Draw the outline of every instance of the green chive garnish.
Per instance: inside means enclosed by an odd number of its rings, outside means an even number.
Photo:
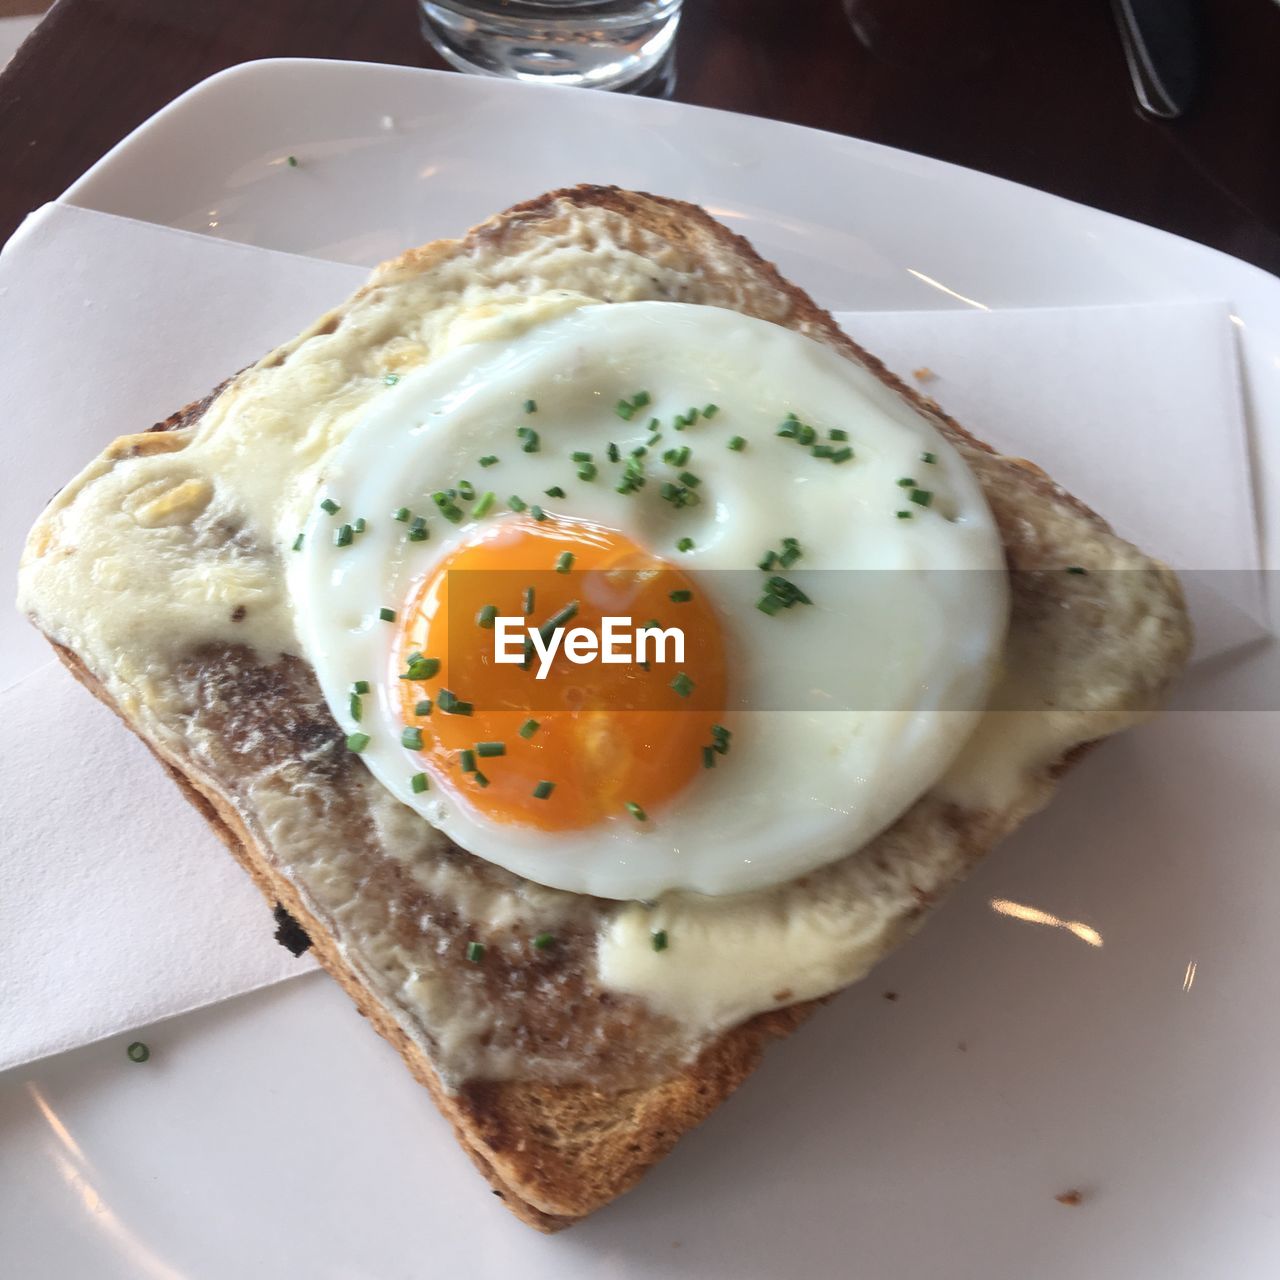
[[[670,682],[670,686],[680,697],[688,697],[693,690],[695,686],[694,682],[690,679],[686,673],[681,672]]]
[[[584,451],[575,451],[571,453],[571,460],[578,463],[592,461],[593,456],[590,452]]]
[[[423,744],[422,729],[416,726],[403,728],[401,739],[401,744],[408,749],[421,750]]]
[[[485,491],[480,497],[473,506],[472,515],[475,518],[481,518],[488,514],[497,500],[493,491]]]
[[[912,488],[916,486],[917,482],[914,477],[903,477],[896,481],[897,485],[901,487]]]
[[[292,545],[292,549],[299,552],[302,548],[304,543],[304,534],[299,533]]]
[[[539,506],[535,504],[530,509],[530,513],[535,520],[539,522],[545,521],[547,517],[543,509]]]
[[[555,786],[553,782],[545,780],[541,780],[535,787],[532,793],[533,797],[542,800],[549,798],[553,791]]]
[[[920,460],[928,464],[936,464],[937,460],[937,456],[935,453],[926,451],[921,453]]]
[[[353,529],[355,533],[363,533],[367,527],[367,523],[365,517],[358,517],[353,524]]]
[[[628,421],[634,416],[635,408],[631,402],[624,400],[619,400],[615,405],[615,412],[623,421]]]
[[[702,753],[702,761],[704,769],[709,769],[715,767],[715,759],[716,753],[714,747],[709,746],[705,746],[701,749]]]
[[[592,462],[585,462],[580,465],[577,471],[577,476],[579,480],[588,482],[596,478],[598,474],[598,467]]]
[[[150,1058],[150,1048],[143,1042],[133,1042],[127,1047],[126,1054],[129,1060],[136,1063],[144,1063]],[[290,156],[291,163],[296,165],[296,160]]]
[[[566,496],[565,490],[559,486],[553,486],[543,491],[547,496],[553,498],[560,499]]]
[[[564,551],[557,559],[555,567],[555,571],[559,573],[568,573],[571,569],[575,558],[572,552]]]
[[[429,786],[429,782],[425,772],[420,772],[413,775],[410,780],[411,790],[416,794],[420,794],[428,790]]]
[[[641,408],[649,405],[651,397],[647,390],[641,390],[634,393],[631,402],[634,408]]]
[[[681,552],[687,552],[693,549],[695,544],[693,539],[687,536],[679,539],[676,544],[676,549]]]
[[[546,950],[553,946],[555,941],[554,936],[549,933],[540,933],[534,937],[533,942],[534,948],[540,950]]]
[[[526,414],[531,414],[537,411],[537,405],[535,400],[531,399],[527,399],[523,405],[523,409]]]
[[[1067,573],[1078,575],[1083,575],[1087,574],[1087,570],[1080,566],[1069,566],[1066,570]]]
[[[473,485],[467,480],[463,479],[458,482],[458,493],[464,500],[470,501],[476,497]]]
[[[916,488],[912,490],[909,496],[911,502],[915,503],[921,506],[927,507],[931,505],[933,495],[931,491]]]
[[[909,510],[900,510],[895,513],[898,519],[909,519],[913,518],[913,513]]]
[[[418,700],[415,705],[415,714],[419,716],[426,716],[430,715],[432,708],[432,700],[430,698]]]
[[[518,731],[520,737],[526,740],[531,739],[534,735],[539,727],[539,722],[531,718],[525,721],[520,727]]]
[[[626,801],[625,808],[636,821],[642,822],[647,821],[647,815],[641,806],[637,803],[633,801]]]
[[[458,699],[452,691],[443,688],[439,693],[436,700],[438,708],[442,713],[449,714],[469,716],[473,714],[473,704]]]
[[[511,496],[508,500],[508,505],[513,511],[522,512],[527,509],[527,505],[522,499],[517,496]]]
[[[611,462],[618,462],[620,459],[620,452],[616,443],[610,442],[607,447],[607,456]]]
[[[485,604],[478,612],[476,618],[477,625],[484,629],[493,629],[498,612],[497,607],[491,604]]]
[[[393,623],[396,619],[396,614],[393,609],[386,607],[379,608],[379,616],[380,620]]]
[[[848,460],[854,456],[853,448],[845,446],[830,454],[830,459],[833,464],[840,464]]]
[[[538,452],[540,448],[540,438],[538,433],[528,428],[521,428],[518,433],[523,436],[524,440],[522,447],[523,452],[532,454]]]
[[[847,430],[838,429],[831,429],[828,433],[828,438],[833,441],[840,442],[844,442],[849,439]]]
[[[685,465],[691,453],[691,449],[685,445],[684,447],[674,448],[666,450],[663,455],[663,460],[672,466],[681,467]]]
[[[411,679],[417,681],[424,681],[433,678],[438,672],[441,664],[439,658],[428,658],[417,656],[408,661],[406,673],[399,678],[404,679]]]
[[[362,705],[361,696],[353,690],[349,696],[349,711],[351,719],[358,723],[362,717]]]
[[[418,516],[413,519],[410,529],[407,535],[408,541],[423,541],[428,538],[429,532],[426,526],[426,521],[424,517]]]
[[[335,545],[338,547],[346,547],[351,545],[354,539],[354,532],[352,524],[344,524],[335,532]]]
[[[331,499],[327,498],[320,503],[321,508],[327,513],[331,515],[335,514],[341,509],[339,504]]]
[[[410,509],[402,506],[393,513],[393,519],[399,522],[407,522],[410,517]]]
[[[676,603],[684,603],[692,600],[693,594],[691,590],[674,590],[669,593],[669,600]]]
[[[493,758],[505,756],[506,752],[505,744],[500,741],[486,741],[477,743],[475,749],[476,755],[481,758]]]
[[[727,443],[727,448],[733,451],[743,451],[747,442],[742,436],[733,436]]]
[[[472,779],[475,784],[481,788],[487,788],[489,784],[489,780],[485,774],[477,769],[472,775]]]
[[[365,680],[356,680],[352,686],[352,692],[362,695],[369,693],[371,687],[369,681]]]
[[[368,734],[361,732],[356,732],[349,735],[346,739],[346,746],[348,751],[358,754],[366,748],[371,739]]]
[[[682,483],[690,488],[695,488],[699,486],[701,482],[699,477],[689,472],[685,471],[680,474],[679,478]]]
[[[298,161],[295,155],[289,155],[287,158],[287,163],[289,167],[298,167]],[[132,1051],[133,1046],[131,1046],[129,1051]],[[141,1059],[134,1059],[137,1060],[145,1060],[145,1058]]]
[[[535,600],[535,589],[532,585],[524,589],[522,593],[522,610],[525,615],[529,615],[533,612]]]
[[[668,947],[668,936],[666,930],[658,930],[651,933],[651,941],[654,952],[660,952],[665,951]]]
[[[476,770],[475,752],[471,749],[464,749],[459,752],[459,767],[462,773],[474,773]]]
[[[478,963],[482,961],[486,950],[484,944],[473,941],[467,943],[466,952],[466,957],[469,962]]]
[[[702,416],[707,419],[713,418],[719,411],[719,406],[714,403],[710,403],[701,410]]]
[[[499,459],[497,455],[484,455],[478,461],[478,465],[483,468],[487,468],[498,463]]]

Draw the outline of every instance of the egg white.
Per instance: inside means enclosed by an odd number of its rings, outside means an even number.
[[[866,371],[803,335],[723,309],[644,302],[583,307],[509,340],[461,347],[389,388],[326,463],[300,554],[290,555],[289,584],[299,636],[337,721],[371,735],[361,760],[389,790],[466,850],[545,885],[612,898],[654,898],[670,888],[724,895],[786,881],[855,850],[896,818],[940,776],[973,729],[985,701],[1006,630],[1008,601],[1000,538],[979,486],[960,456],[923,417]],[[378,611],[402,608],[414,585],[475,528],[441,520],[427,496],[462,480],[497,494],[494,519],[513,493],[555,512],[599,522],[687,570],[739,570],[706,577],[735,658],[732,681],[738,712],[731,752],[641,825],[625,813],[584,831],[544,832],[491,821],[435,778],[425,794],[410,789],[423,758],[402,746],[399,691],[385,678],[397,632]],[[755,607],[764,577],[753,566],[785,537],[799,539],[805,558],[788,577],[813,585],[814,604],[769,617]],[[807,421],[846,430],[856,458],[835,466],[775,432],[791,409]],[[660,499],[662,449],[688,444],[702,503],[680,511]],[[626,453],[648,439],[650,416],[663,423],[663,440],[646,460],[651,479],[640,493],[616,493],[617,466],[604,462],[609,441]],[[807,688],[790,670],[786,707],[778,709],[778,639],[802,666],[822,673],[822,687]],[[897,481],[926,467],[934,503],[896,516],[908,501]],[[412,543],[390,513],[403,505],[428,516],[430,540]],[[720,412],[681,434],[671,431],[673,415],[712,402]],[[613,410],[618,398],[644,388],[653,401],[626,423]],[[347,695],[358,679],[374,683],[358,726],[350,718]],[[335,547],[334,528],[361,515],[368,527],[349,547]],[[569,454],[593,452],[601,475],[577,482]],[[515,431],[525,425],[540,432],[540,451],[523,453]],[[821,575],[826,569],[937,571]],[[325,496],[342,505],[336,517],[319,508]],[[564,500],[540,496],[554,484],[567,490]],[[726,447],[735,434],[749,442],[740,453]],[[680,537],[693,538],[692,552],[675,550]],[[477,464],[488,453],[501,460],[486,470]]]

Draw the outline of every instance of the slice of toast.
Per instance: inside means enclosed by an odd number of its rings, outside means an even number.
[[[1015,784],[970,807],[931,793],[863,850],[851,850],[892,905],[868,947],[863,969],[917,927],[928,909],[999,839],[1047,799],[1059,774],[1090,744],[1152,710],[1187,657],[1189,634],[1178,585],[1171,573],[1114,536],[1100,519],[1028,463],[997,456],[848,339],[828,315],[738,238],[694,205],[611,188],[585,186],[545,195],[490,219],[459,240],[429,243],[378,269],[367,286],[305,333],[158,427],[166,444],[139,435],[117,443],[51,506],[33,531],[24,560],[20,601],[74,674],[142,737],[272,903],[283,905],[309,935],[317,957],[428,1089],[494,1191],[524,1221],[549,1232],[567,1226],[625,1191],[750,1073],[770,1040],[794,1031],[819,1001],[786,1001],[736,1026],[709,1029],[691,1052],[657,1049],[643,1065],[617,1057],[628,1031],[642,1041],[652,1028],[643,1008],[591,987],[589,933],[573,934],[532,973],[493,967],[481,997],[524,1012],[524,1026],[512,1042],[527,1046],[528,1064],[470,1080],[443,1071],[440,1029],[393,999],[347,923],[349,909],[392,902],[402,923],[422,897],[371,835],[324,883],[340,880],[349,899],[328,898],[290,864],[247,780],[284,780],[330,821],[368,802],[359,764],[341,752],[342,733],[325,707],[305,660],[260,655],[242,644],[193,645],[171,676],[182,697],[151,701],[150,685],[94,639],[64,587],[82,574],[67,513],[120,465],[220,429],[243,403],[267,404],[280,370],[341,329],[384,355],[405,335],[370,332],[369,314],[389,297],[425,290],[441,311],[463,304],[499,311],[511,300],[563,290],[601,302],[662,299],[727,307],[801,331],[868,368],[915,406],[961,449],[980,480],[1001,531],[1012,576],[1011,650],[1035,670],[1049,733],[1020,751]],[[461,957],[467,921],[421,911],[423,938],[400,937],[402,947],[430,944],[453,991],[470,994],[479,979]],[[457,884],[488,885],[495,872],[454,848],[432,853]],[[574,1022],[598,1033],[588,1054],[551,1012],[567,999]],[[351,379],[380,377],[385,364],[357,363]],[[248,558],[276,555],[241,531]],[[1002,723],[995,714],[978,732],[999,737]],[[523,892],[512,877],[498,878],[503,892]],[[612,907],[588,899],[585,909],[603,915]],[[1064,566],[1087,566],[1088,575],[1065,574]],[[426,339],[414,358],[431,358]]]

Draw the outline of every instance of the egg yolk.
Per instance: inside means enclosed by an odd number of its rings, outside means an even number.
[[[492,821],[550,831],[580,829],[612,817],[641,822],[716,762],[723,747],[726,663],[723,633],[714,609],[690,576],[646,551],[623,534],[583,520],[548,515],[542,520],[515,514],[488,521],[433,568],[402,609],[393,659],[408,744],[421,735],[420,750],[431,777]],[[669,638],[661,655],[649,638],[645,662],[571,661],[562,643],[542,680],[537,652],[520,664],[496,661],[494,614],[520,620],[509,624],[511,655],[520,655],[525,627],[543,628],[560,617],[567,632],[581,627],[601,637],[604,617],[628,619],[625,643],[635,657],[632,629],[654,624],[684,633],[684,660],[676,662],[674,639]]]

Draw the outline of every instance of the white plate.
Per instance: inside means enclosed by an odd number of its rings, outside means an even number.
[[[994,854],[921,936],[773,1053],[744,1089],[627,1198],[566,1235],[544,1240],[495,1205],[426,1097],[328,979],[312,977],[150,1029],[153,1061],[133,1067],[111,1041],[0,1078],[0,1273],[38,1277],[557,1277],[981,1277],[985,1278],[1270,1276],[1280,1250],[1276,998],[1280,982],[1280,879],[1274,872],[1276,714],[1180,711],[1109,745],[1082,764],[1052,807]],[[554,186],[592,179],[651,189],[704,202],[832,309],[1032,305],[1226,296],[1234,305],[1246,364],[1269,565],[1280,563],[1280,280],[1200,246],[988,177],[845,138],[672,104],[377,66],[289,61],[238,67],[190,91],[120,145],[66,194],[76,204],[287,250],[368,263]],[[1105,945],[998,914],[991,901],[1024,903],[1098,931]],[[1247,687],[1262,669],[1241,658],[1226,675]],[[1069,1187],[1087,1193],[1078,1209],[1054,1202]]]

